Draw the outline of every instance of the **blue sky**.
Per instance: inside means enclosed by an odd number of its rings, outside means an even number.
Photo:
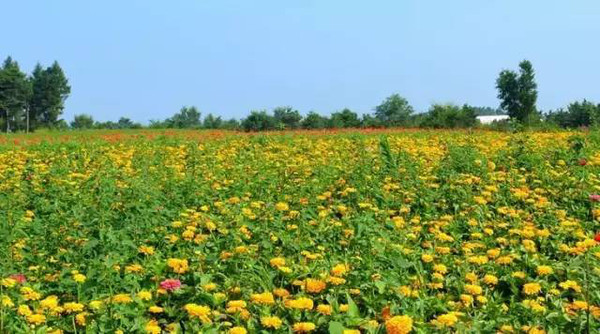
[[[537,73],[539,92],[538,106],[545,110],[563,106],[572,101],[585,98],[600,102],[600,43],[600,0],[456,0],[452,1],[398,0],[357,1],[353,0],[173,0],[115,0],[93,1],[69,0],[19,0],[2,3],[0,57],[12,56],[29,72],[38,61],[46,65],[57,59],[68,75],[73,89],[63,117],[70,121],[75,113],[89,113],[99,120],[115,120],[124,115],[141,122],[169,117],[183,105],[196,105],[205,114],[209,112],[228,118],[239,118],[256,109],[270,109],[279,105],[292,105],[304,113],[313,110],[325,114],[347,107],[359,113],[369,112],[385,97],[396,92],[406,97],[417,110],[424,111],[433,103],[451,103],[498,107],[494,83],[498,72],[505,68],[516,68],[519,61],[526,58],[532,61]]]

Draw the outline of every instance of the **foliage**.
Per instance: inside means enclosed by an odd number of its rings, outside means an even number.
[[[90,129],[94,127],[94,121],[92,116],[87,114],[80,114],[74,116],[74,120],[71,122],[70,127],[74,129]]]
[[[538,117],[536,106],[537,96],[537,85],[535,81],[535,75],[532,64],[528,60],[524,60],[519,65],[519,73],[508,70],[504,70],[500,73],[495,85],[498,90],[498,97],[501,101],[501,107],[510,117],[515,119],[522,123],[528,124],[536,120]]]
[[[409,120],[410,116],[414,111],[412,107],[406,99],[397,94],[393,94],[375,108],[375,117],[381,122],[379,123],[385,126],[406,126]]]
[[[177,128],[181,129],[186,128],[199,128],[201,125],[201,114],[195,106],[190,107],[184,106],[181,110],[170,118],[165,121],[166,126],[170,128]]]
[[[478,124],[476,117],[475,109],[467,105],[460,107],[453,105],[433,105],[422,121],[420,126],[431,128],[451,128],[472,127]]]
[[[546,115],[546,121],[565,128],[570,128],[587,127],[600,124],[600,104],[598,105],[584,99],[582,102],[578,102],[570,103],[566,110],[560,109]]]
[[[595,237],[600,219],[600,136],[594,132],[532,132],[363,130],[345,134],[304,132],[262,135],[212,131],[172,130],[137,130],[0,136],[0,332],[5,333],[291,333],[541,333],[595,333],[600,331],[600,247]]]

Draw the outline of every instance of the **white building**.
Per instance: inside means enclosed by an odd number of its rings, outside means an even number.
[[[487,115],[485,116],[479,116],[475,117],[480,121],[481,124],[491,124],[492,122],[499,121],[508,120],[510,117],[507,115]]]

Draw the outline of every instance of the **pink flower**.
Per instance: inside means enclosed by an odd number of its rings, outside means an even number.
[[[589,196],[589,200],[591,200],[593,202],[600,202],[600,195],[598,194],[590,194]]]
[[[16,281],[20,284],[22,284],[26,282],[27,280],[25,275],[23,274],[14,274],[10,276],[10,278]]]
[[[173,291],[178,289],[181,287],[181,283],[179,279],[166,279],[160,283],[160,287],[168,291]]]

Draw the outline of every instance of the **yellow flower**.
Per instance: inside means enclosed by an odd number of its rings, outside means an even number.
[[[318,304],[316,309],[318,313],[325,315],[331,315],[332,313],[332,308],[330,305],[320,304]]]
[[[170,258],[167,260],[167,264],[173,271],[174,272],[179,274],[183,274],[188,271],[189,267],[188,265],[188,261],[185,259]]]
[[[293,309],[310,310],[312,309],[314,305],[312,300],[308,298],[302,297],[299,298],[294,300],[295,299],[286,300],[285,303],[286,306]]]
[[[98,310],[102,307],[103,303],[103,302],[98,300],[94,300],[94,301],[89,302],[89,307],[94,310]]]
[[[149,321],[148,322],[144,328],[147,333],[154,334],[159,334],[163,331],[162,330],[157,320],[153,319]]]
[[[567,290],[571,289],[572,290],[576,292],[581,292],[581,288],[576,281],[568,280],[560,283],[559,284],[559,285],[562,289]]]
[[[541,285],[538,283],[534,283],[527,283],[523,285],[523,293],[530,295],[538,294],[541,290]]]
[[[422,261],[426,263],[429,263],[433,261],[434,259],[435,258],[431,255],[427,254],[423,254],[421,257]]]
[[[499,279],[495,276],[490,274],[486,274],[483,279],[483,281],[484,283],[492,286],[498,284]]]
[[[301,322],[299,323],[295,323],[293,326],[293,331],[297,333],[304,333],[309,332],[315,329],[316,327],[314,323],[310,322]]]
[[[252,302],[255,303],[265,305],[271,305],[275,303],[274,297],[272,293],[268,292],[263,292],[265,293],[256,294],[252,294],[251,297]]]
[[[309,278],[305,280],[305,287],[307,292],[312,293],[314,294],[319,293],[325,289],[327,284],[323,281]]]
[[[79,312],[83,311],[84,307],[84,305],[79,303],[73,302],[68,302],[63,305],[65,312],[70,313]]]
[[[541,265],[536,268],[537,274],[541,276],[549,275],[553,273],[553,271],[552,267],[545,265]]]
[[[20,290],[20,292],[25,300],[31,300],[29,301],[39,300],[42,296],[41,294],[33,290],[32,288],[28,287],[22,287]]]
[[[230,334],[246,334],[247,332],[247,330],[245,328],[237,326],[232,328],[227,332]]]
[[[451,327],[455,325],[458,320],[456,313],[452,312],[438,316],[434,321],[431,321],[436,325],[442,327]]]
[[[137,297],[141,299],[141,300],[148,301],[152,299],[152,293],[146,290],[141,290],[143,291],[138,292]]]
[[[0,301],[1,306],[10,308],[15,306],[13,302],[8,296],[3,296],[5,295],[1,296]]]
[[[120,304],[126,304],[132,302],[132,298],[131,297],[129,294],[118,294],[114,296],[113,295],[112,301],[113,303]]]
[[[40,308],[43,310],[52,310],[56,309],[59,305],[59,300],[57,296],[53,295],[51,295],[40,301]]]
[[[28,316],[32,314],[34,314],[33,313],[30,308],[26,305],[20,305],[17,310],[17,313],[22,316]]]
[[[14,287],[17,283],[17,281],[11,278],[5,278],[0,281],[0,285],[4,286],[2,287],[10,288]]]
[[[142,245],[138,249],[139,252],[145,255],[153,255],[155,251],[154,248],[154,247]]]
[[[209,316],[211,311],[209,307],[195,304],[187,304],[183,307],[188,313],[190,317],[196,317],[202,321],[202,322],[206,323],[210,322]]]
[[[45,322],[46,321],[46,317],[42,314],[32,314],[27,316],[27,322],[28,322],[34,325],[39,325]]]
[[[73,280],[78,283],[82,283],[86,281],[86,276],[82,274],[78,273],[73,275]]]
[[[275,208],[279,211],[285,211],[289,210],[289,205],[286,203],[282,202],[278,202],[277,204],[276,202]]]
[[[465,286],[465,291],[472,295],[479,295],[481,294],[483,290],[482,290],[481,286],[477,285],[474,285],[468,284],[466,285]]]
[[[344,329],[342,333],[343,334],[360,334],[360,330],[352,329]]]
[[[285,266],[286,263],[285,258],[281,257],[276,257],[269,260],[270,264],[270,265],[274,267],[278,267]]]
[[[339,277],[342,276],[346,275],[350,270],[350,268],[348,265],[344,264],[336,264],[331,270],[331,275]]]
[[[279,329],[282,325],[282,320],[279,318],[275,316],[268,316],[264,317],[261,317],[260,320],[262,325],[267,328]]]
[[[411,332],[413,325],[413,320],[409,316],[405,315],[395,316],[389,319],[385,322],[386,333],[391,334],[407,334]]]
[[[150,313],[157,314],[161,313],[165,310],[161,307],[157,306],[153,305],[155,306],[150,306],[148,310]]]
[[[85,326],[86,324],[86,317],[88,314],[87,312],[83,312],[78,314],[75,316],[76,323],[81,326]]]

